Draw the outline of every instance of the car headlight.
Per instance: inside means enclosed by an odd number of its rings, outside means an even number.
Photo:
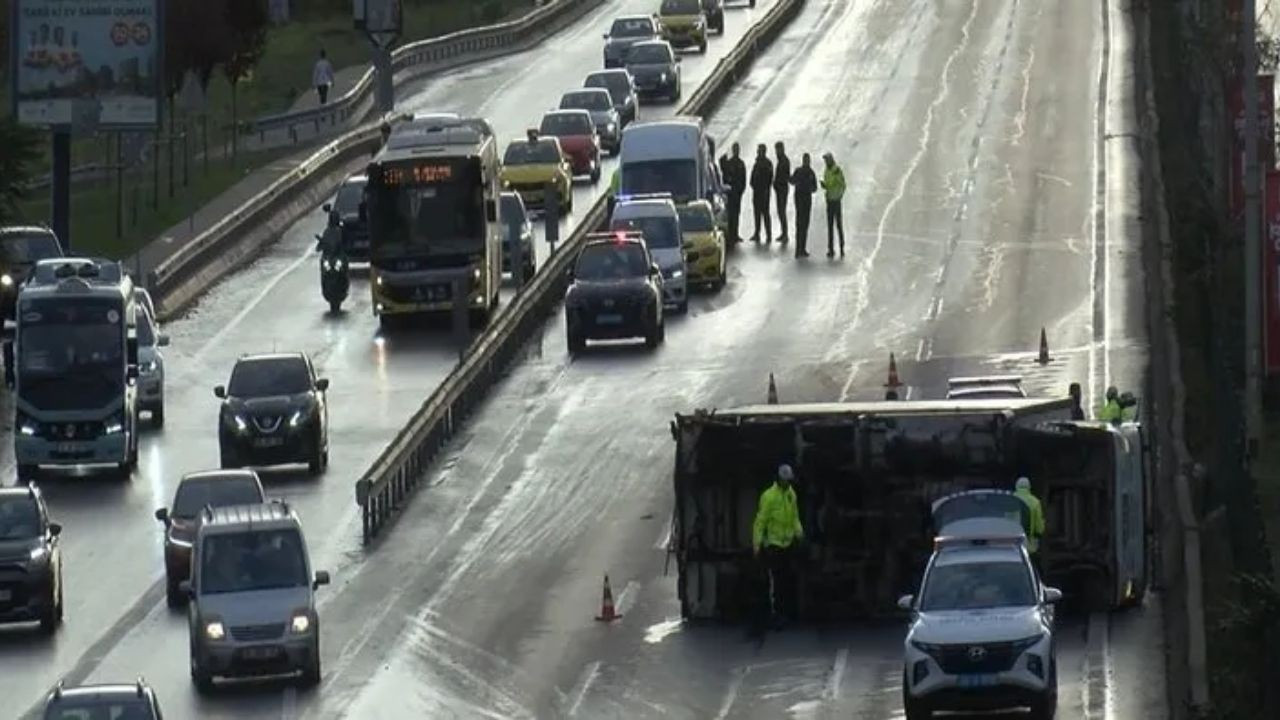
[[[1036,645],[1045,637],[1045,633],[1041,633],[1016,640],[1011,643],[1016,653],[1021,653]]]
[[[664,71],[660,75],[660,81],[664,83],[668,81],[669,79],[668,73]]]
[[[672,271],[670,275],[671,279],[678,279],[682,278],[685,274],[683,270],[679,269]]]
[[[290,427],[296,427],[305,422],[306,416],[303,410],[297,410],[291,417],[289,423]]]
[[[304,614],[295,614],[291,621],[291,631],[295,634],[304,634],[310,630],[310,621],[308,615]]]
[[[37,431],[37,426],[34,420],[31,419],[20,412],[17,414],[16,423],[19,433],[24,436],[34,436]]]
[[[5,287],[11,287],[14,285],[14,281],[11,275],[6,273],[0,276],[0,285],[3,285]]]
[[[611,121],[606,124],[606,133],[612,133],[616,132],[616,124]]]
[[[140,364],[140,372],[146,374],[154,373],[158,368],[158,361],[153,360]]]
[[[248,425],[244,418],[237,414],[229,413],[223,417],[225,417],[226,424],[232,427],[239,432],[244,432],[248,429]]]
[[[472,281],[478,283],[481,279],[482,275],[481,268],[477,267],[473,268],[472,275]]]
[[[375,280],[375,284],[380,287],[384,284],[383,279],[381,276],[377,276]]]
[[[225,628],[222,622],[218,621],[211,621],[205,624],[205,634],[208,639],[218,641],[225,638]]]
[[[909,642],[914,648],[928,655],[933,656],[941,651],[941,646],[936,644],[926,643],[914,639]]]
[[[104,434],[111,435],[122,433],[124,429],[123,417],[123,413],[117,413],[106,421],[104,428]]]
[[[31,549],[29,556],[30,562],[39,562],[47,558],[48,554],[48,549],[42,545]]]

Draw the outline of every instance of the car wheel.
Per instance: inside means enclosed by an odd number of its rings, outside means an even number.
[[[313,647],[313,661],[303,668],[300,679],[301,685],[305,688],[313,688],[319,685],[322,679],[322,664],[319,649],[318,640]]]
[[[714,283],[714,288],[717,292],[721,290],[727,285],[727,269],[722,267]]]
[[[41,610],[39,621],[41,631],[46,634],[51,634],[55,632],[59,624],[58,600],[56,592],[51,591],[46,607]]]
[[[58,580],[58,586],[55,621],[59,624],[61,624],[64,618],[64,610],[63,587],[61,567],[59,563]]]
[[[708,46],[706,41],[704,39],[699,45],[699,54],[706,54]]]
[[[922,703],[911,696],[908,690],[907,677],[904,669],[902,680],[902,691],[905,720],[931,720],[932,716],[932,711]]]
[[[1053,720],[1056,710],[1057,701],[1056,694],[1050,691],[1046,691],[1044,695],[1036,700],[1036,701],[1030,708],[1029,718],[1032,720]]]
[[[664,331],[663,325],[660,320],[654,319],[647,325],[645,333],[645,346],[650,349],[655,349],[661,344]]]
[[[165,420],[165,414],[163,400],[160,401],[162,402],[151,411],[151,418],[153,426],[157,428],[163,428]]]
[[[220,448],[220,467],[223,469],[236,469],[240,467],[240,463],[233,453],[225,448]]]
[[[314,441],[314,450],[308,462],[308,470],[311,475],[320,475],[324,470],[325,463],[324,460],[324,451],[318,431]]]
[[[187,599],[185,595],[180,592],[179,587],[180,583],[171,579],[167,579],[166,586],[166,599],[168,607],[173,608],[178,608],[184,605]]]
[[[676,309],[679,314],[687,314],[688,310],[688,299],[686,298],[678,304]]]
[[[212,674],[205,670],[196,659],[192,658],[191,663],[191,675],[193,683],[200,694],[209,694],[214,690],[214,686]]]
[[[531,260],[525,263],[524,274],[526,280],[531,279],[535,274],[537,269],[536,262]]]
[[[598,159],[593,165],[590,177],[592,183],[598,183],[601,176],[601,172]]]
[[[566,331],[567,350],[572,357],[585,351],[586,345],[585,339],[582,334],[571,328]]]

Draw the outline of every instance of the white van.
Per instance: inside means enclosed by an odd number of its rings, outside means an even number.
[[[621,176],[620,199],[629,196],[663,193],[669,194],[678,206],[695,200],[704,199],[711,201],[717,216],[723,215],[724,199],[715,171],[715,162],[701,118],[690,116],[679,116],[667,120],[637,123],[628,126],[623,132],[621,147]]]

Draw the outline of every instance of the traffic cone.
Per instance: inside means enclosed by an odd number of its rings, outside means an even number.
[[[1045,329],[1042,327],[1040,338],[1039,354],[1037,361],[1040,365],[1045,365],[1049,363],[1051,359],[1049,353],[1047,341],[1047,337]]]
[[[767,393],[767,403],[776,405],[778,402],[778,397],[774,374],[770,372]]]
[[[884,386],[887,388],[897,388],[902,386],[897,369],[895,355],[891,351],[889,363],[888,378]]]
[[[604,575],[602,603],[600,614],[595,617],[596,621],[609,622],[621,618],[622,614],[616,613],[608,575]]]

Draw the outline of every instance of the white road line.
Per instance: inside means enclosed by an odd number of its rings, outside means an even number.
[[[665,551],[669,549],[671,543],[674,526],[674,516],[668,517],[668,519],[655,544],[655,548],[659,550]]]
[[[633,603],[640,589],[640,583],[633,580],[627,583],[623,589],[618,595],[615,604],[616,611],[621,614],[625,614]]]
[[[297,692],[295,687],[288,687],[283,691],[282,698],[282,709],[281,716],[282,720],[291,720],[297,716],[296,708],[297,704]]]
[[[1090,614],[1086,649],[1084,670],[1083,699],[1084,720],[1103,720],[1112,717],[1109,685],[1111,670],[1110,664],[1109,631],[1108,617],[1104,611]]]
[[[841,648],[836,655],[831,673],[829,677],[826,689],[824,693],[824,700],[831,701],[838,699],[843,678],[847,665],[849,652],[848,648]]]
[[[731,681],[721,704],[719,711],[715,717],[715,720],[723,720],[729,716],[746,675],[750,673],[753,667],[749,665],[736,671]]]
[[[246,304],[231,320],[226,323],[203,345],[193,354],[189,357],[194,360],[200,360],[213,347],[219,344],[226,335],[232,331],[248,317],[257,311],[258,307],[275,289],[280,283],[306,261],[312,258],[314,250],[308,245],[306,250],[294,261],[288,265],[268,282],[251,301]],[[299,217],[298,224],[304,220]]]
[[[601,665],[601,661],[595,661],[587,666],[582,675],[582,679],[580,680],[572,697],[574,698],[569,710],[568,715],[572,717],[576,716],[578,711],[588,692],[590,687],[599,675]]]

